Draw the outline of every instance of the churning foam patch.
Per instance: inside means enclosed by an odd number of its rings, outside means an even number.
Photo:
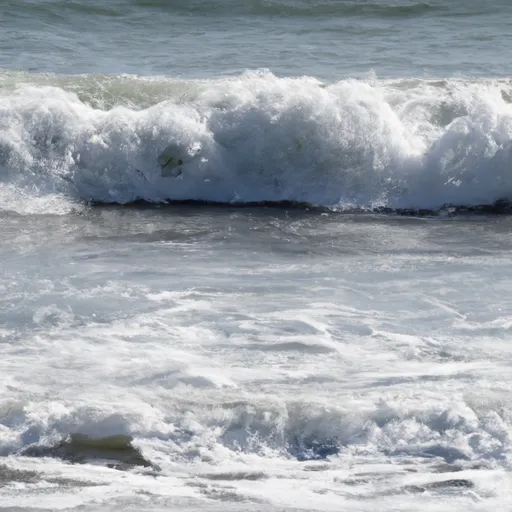
[[[229,203],[289,201],[338,208],[438,209],[444,205],[475,206],[512,198],[509,161],[512,154],[512,108],[508,83],[489,80],[448,80],[437,82],[416,80],[380,81],[347,80],[326,85],[311,77],[279,78],[268,72],[254,72],[224,79],[190,82],[191,92],[187,97],[173,95],[164,102],[158,94],[153,105],[139,108],[121,97],[108,111],[93,107],[89,95],[87,99],[59,87],[23,85],[0,96],[0,174],[3,207],[24,213],[66,212],[77,200],[125,204],[139,199],[151,202],[195,200]],[[179,172],[162,172],[162,154],[179,163]],[[135,80],[140,90],[145,80]]]

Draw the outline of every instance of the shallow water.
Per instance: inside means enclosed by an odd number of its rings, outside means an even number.
[[[191,500],[191,506],[244,507],[252,502],[260,510],[303,508],[333,510],[340,505],[359,510],[425,507],[484,510],[507,499],[509,486],[510,358],[509,342],[510,218],[462,217],[447,220],[258,209],[180,207],[160,208],[95,208],[73,217],[3,215],[2,227],[11,242],[0,251],[5,271],[2,280],[2,373],[4,377],[1,449],[8,469],[35,472],[28,482],[22,475],[3,484],[3,503],[25,507],[85,506],[107,508],[122,498],[131,507],[140,506],[140,491],[146,507],[170,507],[169,496]],[[126,434],[154,468],[133,466],[125,477],[112,468],[112,453],[85,453],[85,466],[12,454],[32,445],[54,446],[71,432],[93,437]]]

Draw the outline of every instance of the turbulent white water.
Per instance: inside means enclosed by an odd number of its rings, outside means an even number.
[[[1,215],[3,234],[10,242],[1,247],[0,360],[0,500],[2,506],[41,510],[73,509],[98,510],[118,509],[297,510],[479,510],[505,509],[511,501],[510,480],[512,407],[510,388],[510,220],[477,219],[443,221],[274,210],[200,209],[182,206],[169,209],[95,209],[78,216]],[[76,433],[100,440],[108,436],[129,436],[128,441],[105,441],[94,449],[76,442],[63,449],[61,442]],[[126,446],[130,438],[146,462],[145,466]]]
[[[511,85],[508,80],[453,80],[438,81],[406,80],[349,80],[326,84],[312,78],[278,78],[267,71],[215,80],[189,81],[127,77],[60,77],[4,74],[0,96],[0,186],[1,208],[21,212],[62,212],[83,201],[125,203],[140,199],[153,202],[172,200],[196,200],[222,202],[295,201],[337,208],[386,208],[436,209],[445,205],[474,206],[512,198],[510,169],[512,125]],[[170,145],[179,156],[198,155],[185,163],[179,178],[162,178],[158,157]]]

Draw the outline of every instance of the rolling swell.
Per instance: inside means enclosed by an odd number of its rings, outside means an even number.
[[[223,2],[212,0],[179,0],[171,3],[164,0],[135,0],[134,4],[138,7],[159,9],[166,12],[189,13],[197,15],[238,15],[243,14],[261,16],[312,17],[319,17],[332,16],[336,17],[359,16],[367,16],[399,18],[418,16],[428,13],[445,10],[441,5],[436,6],[428,2],[410,1],[400,5],[395,5],[384,2],[354,2],[350,0],[326,0],[314,3],[307,0],[230,0]]]
[[[21,4],[13,0],[5,0],[3,7],[4,11],[9,18],[24,18],[32,16],[45,21],[56,23],[66,20],[74,20],[76,16],[85,17],[91,20],[108,19],[126,19],[137,18],[142,11],[147,15],[154,13],[161,15],[208,16],[219,16],[223,17],[244,16],[302,18],[314,19],[327,17],[340,19],[350,17],[385,19],[405,19],[426,16],[469,16],[477,14],[488,13],[494,6],[486,6],[484,10],[481,5],[475,2],[452,2],[409,0],[393,3],[380,0],[369,1],[339,0],[325,0],[314,2],[306,0],[175,0],[171,2],[166,0],[120,0],[108,5],[97,2],[67,2],[60,0],[51,0]]]
[[[411,214],[450,211],[508,212],[512,194],[512,174],[509,163],[512,156],[512,124],[511,85],[509,80],[379,81],[347,80],[327,85],[311,77],[279,78],[264,70],[217,80],[187,81],[130,77],[47,77],[23,75],[24,84],[15,86],[11,76],[0,89],[0,208],[21,213],[58,213],[82,203],[188,202],[333,208],[337,210]],[[163,178],[162,152],[184,164]]]

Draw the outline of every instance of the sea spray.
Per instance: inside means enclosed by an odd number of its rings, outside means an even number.
[[[338,209],[437,209],[447,205],[473,207],[511,199],[512,113],[510,82],[495,80],[394,81],[348,80],[328,84],[311,77],[280,78],[264,70],[216,80],[186,81],[132,77],[109,78],[84,76],[71,79],[53,78],[58,85],[49,85],[50,77],[32,76],[37,83],[5,86],[0,90],[0,191],[3,209],[32,213],[36,202],[43,213],[64,211],[63,202],[73,206],[84,201],[125,204],[138,200],[153,202],[193,200],[224,203],[297,202]],[[170,146],[184,163],[177,172],[162,172],[162,157]],[[116,97],[104,93],[109,87],[114,87]],[[108,104],[100,99],[109,96]]]

